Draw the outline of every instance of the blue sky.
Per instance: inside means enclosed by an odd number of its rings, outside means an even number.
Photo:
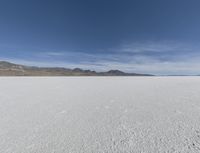
[[[0,0],[0,60],[6,60],[22,64],[42,66],[59,66],[71,68],[77,67],[101,71],[112,69],[119,69],[128,72],[132,72],[158,74],[200,74],[200,0]]]

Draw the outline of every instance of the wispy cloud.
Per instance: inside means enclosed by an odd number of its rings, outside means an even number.
[[[146,73],[157,74],[200,74],[200,69],[199,71],[200,63],[200,51],[199,53],[200,46],[196,45],[172,42],[146,42],[142,43],[136,43],[124,44],[110,50],[106,53],[99,52],[94,54],[86,52],[70,51],[57,51],[41,52],[30,55],[32,56],[28,60],[25,58],[4,58],[5,60],[10,59],[11,61],[23,64],[41,66],[59,66],[71,68],[79,67],[84,69],[88,69],[100,71],[103,71],[111,69],[119,69],[128,72]]]
[[[169,44],[165,42],[156,43],[150,42],[139,43],[139,42],[137,43],[123,44],[120,49],[119,51],[121,51],[131,53],[137,53],[154,52],[167,52],[172,51],[178,48],[178,46],[173,44]]]
[[[55,52],[46,52],[42,54],[48,56],[54,56],[52,57],[57,56],[62,56],[66,54],[63,52],[59,52],[53,51]]]

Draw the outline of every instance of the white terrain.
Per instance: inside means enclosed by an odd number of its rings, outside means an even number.
[[[0,77],[0,153],[200,153],[200,77]]]

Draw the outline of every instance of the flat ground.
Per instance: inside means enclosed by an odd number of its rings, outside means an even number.
[[[178,152],[185,153],[200,152],[200,77],[34,77],[2,77],[0,80],[0,153],[145,153],[169,153]]]

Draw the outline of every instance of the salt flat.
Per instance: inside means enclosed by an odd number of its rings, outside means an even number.
[[[173,152],[194,153],[200,152],[200,77],[34,77],[0,77],[0,153],[146,153],[169,153]]]

